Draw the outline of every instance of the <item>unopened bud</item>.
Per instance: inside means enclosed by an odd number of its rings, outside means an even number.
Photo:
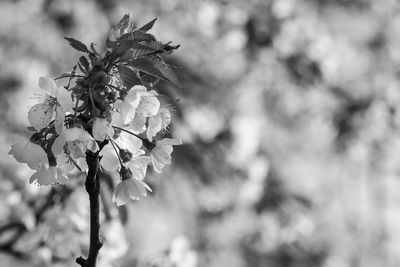
[[[92,116],[95,117],[100,117],[101,115],[101,111],[97,108],[93,108],[92,111]]]

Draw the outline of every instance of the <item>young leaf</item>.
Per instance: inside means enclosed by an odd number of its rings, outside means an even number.
[[[129,89],[133,86],[136,85],[141,85],[141,82],[138,78],[136,74],[133,70],[128,67],[124,65],[120,65],[119,67],[118,65],[118,69],[120,77],[124,85]]]
[[[131,20],[130,18],[130,14],[125,14],[124,16],[119,22],[112,30],[112,34],[113,33],[115,38],[118,39],[124,34],[132,31],[136,28],[134,24]]]
[[[182,89],[182,85],[180,83],[171,67],[162,61],[162,59],[155,57],[150,58],[139,58],[129,61],[129,65],[133,68],[168,82],[181,89]]]
[[[145,32],[149,31],[152,28],[154,24],[157,19],[157,18],[154,19],[146,24],[137,30],[140,31]]]
[[[88,73],[86,69],[83,68],[80,62],[77,63],[79,69],[80,69],[82,73],[87,74]]]
[[[79,63],[84,67],[86,71],[89,71],[90,66],[88,60],[87,61],[86,57],[82,56],[79,58]]]
[[[75,49],[82,52],[88,53],[90,52],[86,46],[86,45],[79,41],[73,38],[64,37],[64,39],[68,41],[71,46]]]
[[[97,45],[92,42],[90,45],[90,46],[92,53],[96,54],[94,55],[98,55],[100,54],[96,51],[95,46],[95,45]]]

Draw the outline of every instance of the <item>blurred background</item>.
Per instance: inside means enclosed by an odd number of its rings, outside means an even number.
[[[102,236],[105,242],[100,254],[99,267],[164,266],[189,267],[373,267],[400,266],[400,246],[400,2],[393,0],[374,1],[370,0],[202,0],[70,0],[1,0],[0,5],[0,184],[0,266],[77,266],[74,262],[77,256],[88,253],[88,200],[82,185],[84,177],[78,177],[68,186],[37,187],[28,183],[31,171],[8,155],[11,134],[28,136],[27,111],[34,101],[33,94],[38,91],[38,76],[54,77],[71,69],[79,56],[62,37],[74,37],[88,44],[93,41],[102,49],[109,29],[126,13],[131,13],[140,26],[157,16],[158,20],[152,31],[160,41],[182,45],[167,61],[182,68],[177,72],[185,90],[180,91],[160,83],[160,90],[175,111],[170,133],[185,143],[174,150],[173,163],[161,177],[150,170],[146,179],[155,192],[140,202],[131,202],[119,209],[112,203],[110,185],[117,179],[104,174],[102,197]]]

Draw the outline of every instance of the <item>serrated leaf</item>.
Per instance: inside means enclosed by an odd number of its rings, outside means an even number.
[[[82,56],[79,58],[79,63],[87,70],[85,71],[89,71],[90,66],[88,60],[87,61],[86,57]]]
[[[120,77],[124,85],[129,89],[133,86],[136,85],[141,85],[141,82],[134,71],[128,67],[123,65],[119,65],[121,66],[118,66],[118,69]]]
[[[139,57],[153,54],[157,49],[152,48],[148,46],[138,43],[131,44],[127,50],[126,48],[124,52],[122,48],[121,50],[124,54],[121,57],[122,60],[130,60]],[[118,54],[118,50],[120,50],[119,48],[117,51],[117,55]]]
[[[152,28],[154,24],[157,19],[157,18],[154,19],[146,24],[137,30],[140,31],[145,32],[149,31]]]
[[[156,41],[156,37],[155,39],[154,35],[150,34],[140,31],[132,31],[134,32],[129,32],[125,34],[122,35],[118,40],[118,41],[127,40],[134,40],[135,42],[150,41]]]
[[[86,45],[79,41],[73,38],[65,37],[63,38],[68,41],[71,46],[75,49],[82,52],[88,53],[90,52],[86,46]]]
[[[144,86],[148,87],[149,88],[156,86],[160,81],[161,79],[145,73],[141,72],[140,73],[140,80]]]
[[[113,27],[112,32],[112,33],[114,36],[114,38],[118,39],[124,34],[134,31],[136,27],[133,22],[130,18],[130,14],[125,14],[123,17],[115,27]]]
[[[171,67],[167,64],[163,62],[160,58],[153,57],[151,58],[139,58],[129,61],[129,65],[134,68],[165,81],[169,82],[182,90],[182,86],[180,83]]]

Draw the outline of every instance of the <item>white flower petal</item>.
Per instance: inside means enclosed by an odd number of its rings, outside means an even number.
[[[70,112],[72,113],[74,105],[73,100],[72,102],[71,92],[62,87],[58,88],[57,87],[56,95],[57,101],[61,107],[64,113],[65,112]]]
[[[142,141],[138,138],[133,135],[126,132],[122,131],[119,136],[115,141],[119,147],[124,148],[122,149],[127,149],[134,155],[138,155],[139,153],[139,151],[142,145]]]
[[[54,114],[54,107],[52,107],[49,103],[45,101],[45,102],[37,104],[30,108],[29,112],[28,113],[28,120],[33,127],[38,130],[40,130],[48,126],[52,119]]]
[[[40,77],[39,80],[39,87],[49,95],[54,97],[56,96],[56,92],[57,88],[55,81],[53,79],[46,77]]]
[[[29,140],[25,140],[11,145],[11,150],[10,148],[9,154],[13,155],[16,160],[21,163],[25,163],[32,169],[36,170],[40,169],[43,165],[48,164],[48,160],[47,155],[41,146],[30,142]]]
[[[162,147],[156,147],[154,150],[153,154],[157,161],[159,161],[161,164],[166,165],[171,164],[171,156],[170,154],[172,151],[168,153],[168,152],[164,146],[160,146]]]
[[[95,139],[86,131],[80,128],[74,127],[72,128],[70,128],[65,131],[65,137],[67,142],[70,142],[78,140],[81,141],[91,141]]]
[[[102,157],[100,161],[101,166],[107,170],[111,172],[113,172],[117,170],[120,164],[117,156],[116,153],[111,144],[106,144],[108,145],[104,146],[100,153],[100,157],[101,155]]]
[[[114,134],[114,130],[110,123],[105,119],[100,118],[96,118],[93,123],[93,127],[92,132],[94,139],[102,142],[103,141],[107,138],[111,138]]]
[[[36,182],[39,185],[49,185],[55,182],[56,180],[57,168],[55,167],[49,167],[45,165],[44,165],[32,175],[29,181],[30,181],[30,183]]]
[[[182,143],[183,142],[179,139],[173,138],[165,138],[160,141],[159,142],[160,145],[181,145]]]
[[[123,103],[120,108],[121,118],[123,124],[128,124],[134,119],[136,114],[136,110],[133,106],[128,103]]]
[[[141,156],[137,157],[133,157],[127,164],[132,173],[133,177],[140,180],[144,179],[147,170],[147,166],[151,161],[150,157],[144,156]]]
[[[129,129],[133,132],[138,134],[144,132],[146,128],[145,125],[146,121],[146,117],[142,116],[142,115],[137,113],[134,119],[130,122],[129,127]]]
[[[142,96],[139,104],[137,108],[137,112],[142,115],[146,117],[152,116],[156,115],[159,109],[160,105],[160,103],[156,96],[153,96],[150,95],[146,96]]]
[[[147,196],[146,185],[148,188],[148,185],[141,181],[137,179],[133,178],[129,179],[128,178],[125,182],[127,187],[128,187],[129,193],[129,198],[133,200],[140,200],[145,197]]]
[[[162,120],[160,116],[154,116],[149,118],[147,132],[146,130],[146,135],[149,141],[152,142],[153,137],[162,129]]]
[[[129,195],[129,190],[127,186],[126,185],[125,181],[121,181],[115,188],[112,200],[114,202],[116,202],[117,206],[121,206],[125,204],[130,200]]]
[[[156,160],[153,154],[151,154],[152,165],[155,171],[160,174],[162,173],[164,165],[160,163],[160,162]]]
[[[64,172],[65,173],[70,173],[75,167],[73,163],[69,162],[67,155],[65,153],[61,153],[61,154],[56,156],[57,166],[57,168]]]
[[[54,142],[51,149],[53,154],[56,155],[62,154],[64,151],[64,147],[66,143],[66,140],[64,135],[61,135],[57,137]]]

